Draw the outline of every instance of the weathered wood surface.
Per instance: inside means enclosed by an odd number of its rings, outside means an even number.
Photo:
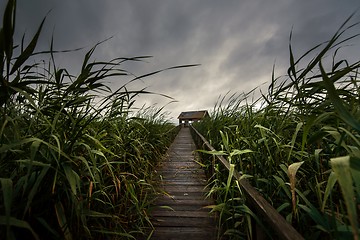
[[[189,128],[182,128],[169,149],[167,157],[158,168],[159,187],[163,192],[155,202],[155,207],[151,214],[152,222],[155,228],[154,232],[151,239],[155,239],[159,240],[164,239],[168,240],[173,239],[179,240],[184,239],[190,240],[203,239],[209,240],[216,239],[216,225],[215,216],[209,213],[210,209],[205,207],[214,204],[211,199],[205,199],[205,188],[207,181],[203,170],[197,162],[197,154],[194,152],[195,146],[190,134]]]

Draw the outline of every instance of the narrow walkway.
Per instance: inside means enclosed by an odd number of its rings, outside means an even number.
[[[160,188],[164,189],[164,194],[155,201],[156,206],[151,215],[155,231],[151,239],[164,240],[174,239],[179,240],[183,239],[190,240],[209,240],[216,239],[216,225],[214,216],[209,214],[210,209],[203,207],[214,204],[212,200],[204,198],[205,191],[204,189],[207,183],[206,177],[204,171],[196,161],[195,145],[191,137],[189,128],[182,128],[168,151],[168,156],[162,163],[158,170],[160,182]]]

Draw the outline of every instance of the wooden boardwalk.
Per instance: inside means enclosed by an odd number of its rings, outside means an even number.
[[[183,239],[190,240],[209,240],[216,239],[216,223],[213,215],[209,214],[210,209],[203,207],[214,204],[212,200],[204,197],[205,191],[204,189],[207,183],[206,177],[204,172],[200,165],[196,162],[195,145],[191,137],[189,129],[183,127],[168,150],[167,157],[158,168],[159,180],[159,188],[165,192],[158,197],[155,203],[156,206],[151,214],[152,220],[155,230],[151,239],[155,239],[160,240],[164,239],[168,240],[173,239],[179,240]]]

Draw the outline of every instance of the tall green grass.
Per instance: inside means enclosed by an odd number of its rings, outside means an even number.
[[[350,24],[352,15],[338,30],[331,39],[312,48],[299,57],[294,56],[290,35],[289,54],[290,67],[285,78],[273,78],[266,94],[253,103],[247,103],[248,94],[226,96],[219,100],[212,113],[210,119],[196,124],[196,128],[203,134],[220,153],[229,157],[236,170],[249,176],[252,183],[264,196],[306,239],[359,239],[359,192],[360,133],[360,94],[358,73],[360,65],[360,60],[353,63],[338,57],[343,48],[357,38],[359,34],[347,35],[349,31],[355,28],[358,24]],[[246,207],[241,191],[235,183],[229,184],[228,178],[229,173],[216,163],[210,191],[218,199],[218,206],[213,209],[222,215],[220,224],[224,229],[224,234],[234,239],[252,237],[249,218],[251,213]],[[233,153],[239,150],[249,150],[239,156]]]
[[[128,83],[161,71],[157,71],[133,79],[114,91],[105,82],[129,75],[122,67],[123,62],[140,61],[145,57],[125,58],[118,58],[108,61],[93,61],[92,57],[97,45],[87,52],[81,65],[80,73],[76,76],[71,75],[66,69],[58,67],[55,62],[55,53],[52,42],[49,51],[36,52],[36,47],[45,19],[28,44],[22,40],[19,44],[13,38],[15,31],[16,0],[9,0],[3,16],[3,25],[0,31],[0,204],[0,235],[2,239],[133,239],[144,234],[151,225],[147,212],[154,190],[152,184],[153,167],[171,142],[173,125],[166,121],[161,109],[147,108],[138,112],[133,106],[136,97],[144,93],[149,94],[144,90],[128,90]],[[40,64],[39,55],[51,59],[47,64]]]

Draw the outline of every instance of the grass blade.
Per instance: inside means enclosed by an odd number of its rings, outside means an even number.
[[[331,165],[334,172],[340,185],[345,202],[347,209],[347,213],[351,224],[352,230],[354,237],[354,239],[358,239],[359,232],[358,231],[357,208],[354,199],[355,197],[353,185],[353,181],[350,168],[350,156],[343,156],[345,157],[331,158]]]
[[[3,201],[5,209],[5,222],[7,231],[7,235],[9,238],[10,234],[10,230],[11,222],[10,224],[11,214],[11,209],[13,194],[13,183],[11,179],[5,178],[0,178],[1,187],[3,196]]]

